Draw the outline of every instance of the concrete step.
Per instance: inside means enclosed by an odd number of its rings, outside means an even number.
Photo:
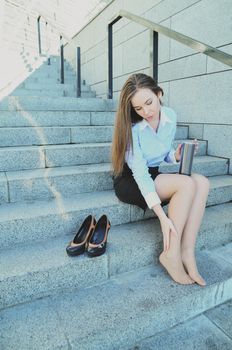
[[[6,172],[6,175],[2,174],[0,192],[1,193],[0,202],[12,202],[50,199],[59,196],[66,197],[80,193],[109,190],[113,189],[111,174],[111,165],[107,163],[103,164],[84,165],[69,167],[62,167],[46,169],[30,170]],[[228,175],[223,175],[219,176],[211,176],[210,178],[213,183],[213,188],[216,188],[218,202],[221,203],[220,196],[224,197],[227,193],[228,198],[232,198],[231,193],[232,177]],[[204,172],[202,168],[200,172]]]
[[[51,187],[50,191],[56,199],[21,202],[1,204],[0,209],[0,233],[1,247],[8,247],[12,244],[16,244],[31,241],[37,241],[59,236],[63,236],[70,233],[75,232],[76,225],[80,225],[84,217],[92,213],[97,216],[104,212],[110,217],[112,225],[115,225],[149,218],[154,216],[153,211],[148,210],[145,216],[140,208],[120,202],[115,195],[114,191],[109,190],[87,193],[73,194],[67,198],[62,196],[56,188],[47,182],[47,187],[43,189],[46,197],[47,188]],[[221,178],[221,186],[219,186],[219,180],[212,181],[207,205],[212,205],[231,201],[231,179]],[[36,191],[32,192],[35,196]],[[30,181],[27,185],[30,186]],[[19,194],[21,189],[18,189]]]
[[[30,90],[22,88],[23,89],[17,89],[13,91],[10,95],[11,96],[33,96],[46,97],[48,94],[50,98],[51,97],[62,97],[67,96],[72,97],[76,97],[76,91],[73,89],[54,90],[51,88],[52,89],[48,92],[47,90],[43,90],[31,89]],[[96,93],[92,91],[88,91],[90,92],[81,92],[81,97],[86,98],[94,98],[96,97]]]
[[[64,84],[66,84],[71,85],[69,84],[76,86],[76,83],[77,79],[76,75],[72,76],[74,75],[68,75],[66,74],[64,78]],[[60,76],[58,76],[57,81],[60,85],[61,84],[61,80]],[[84,85],[85,85],[87,84],[86,83],[84,79],[82,83]],[[91,86],[89,85],[86,86],[89,86],[90,88],[91,90]],[[48,77],[47,79],[49,79]]]
[[[232,332],[231,321],[227,321],[232,319],[232,298],[231,300],[213,308],[193,318],[155,335],[144,339],[134,344],[133,347],[128,348],[127,346],[120,350],[135,350],[150,349],[163,350],[167,349],[172,350],[192,350],[199,349],[203,350],[210,349],[223,349],[228,350],[232,349]]]
[[[44,79],[50,78],[54,78],[61,79],[61,75],[60,70],[39,70],[39,69],[31,73],[30,77]],[[65,71],[64,74],[64,81],[65,81],[69,79],[73,79],[74,82],[76,79],[76,73],[72,71],[68,72],[69,71]]]
[[[61,69],[60,62],[55,63],[57,64],[52,64],[48,65],[47,62],[45,62],[37,68],[34,72],[35,73],[45,73],[43,74],[50,73],[60,73]],[[71,66],[66,64],[64,64],[64,73],[71,74],[75,74],[75,72]]]
[[[78,111],[74,110],[66,111],[59,110],[61,111],[52,110],[54,111],[29,111],[29,112],[21,110],[22,111],[2,111],[0,115],[0,128],[5,127],[34,127],[39,126],[43,127],[48,126],[57,127],[66,126],[76,126],[99,125],[106,126],[114,124],[115,112],[108,111],[108,112],[101,111],[101,112]],[[186,139],[188,135],[188,126],[182,126],[177,128],[178,138]]]
[[[54,64],[58,62],[60,62],[60,56],[58,55],[52,55],[51,54],[50,58],[51,64],[55,63]],[[69,63],[66,61],[65,59],[65,63]]]
[[[33,73],[36,74],[42,74],[53,73],[58,74],[60,71],[60,67],[57,65],[48,65],[48,64],[44,62],[44,63],[35,69]]]
[[[71,143],[71,128],[67,127],[21,127],[23,128],[17,127],[11,128],[0,128],[0,147],[26,146],[54,144],[66,144]]]
[[[76,92],[76,84],[73,82],[72,84],[64,83],[66,84],[61,84],[57,82],[54,81],[44,82],[45,81],[37,82],[34,83],[25,81],[16,89],[20,89],[23,88],[27,90],[46,90],[47,92],[51,90],[51,89],[55,91],[69,91]],[[84,92],[90,92],[90,87],[87,85],[81,85],[81,91]]]
[[[96,125],[103,126],[107,126],[114,125],[115,112],[96,112],[62,111],[30,111],[30,113],[23,111],[2,111],[0,115],[0,128],[7,127],[20,127],[53,126],[51,127],[60,126],[92,126]],[[177,125],[176,139],[187,139],[188,135],[188,126]]]
[[[113,126],[97,126],[93,127],[93,126],[88,127],[84,126],[83,127],[81,126],[82,127],[71,128],[71,137],[72,143],[83,143],[106,142],[110,142],[112,141],[113,133]],[[177,132],[174,139],[179,140],[173,143],[176,146],[178,142],[180,143],[186,141],[186,132],[187,130],[180,127],[178,127]],[[206,141],[199,141],[199,155],[205,155],[206,153],[207,144]],[[181,139],[182,134],[184,137],[184,139]]]
[[[32,84],[38,84],[36,83],[43,84],[44,84],[45,79],[46,81],[49,85],[56,83],[57,85],[58,83],[61,84],[60,81],[61,81],[60,76],[60,74],[49,77],[36,75],[34,76],[33,72],[26,80],[25,82]],[[76,84],[76,79],[77,79],[76,75],[65,75],[65,84]],[[83,86],[85,86],[84,82],[83,84],[82,82]]]
[[[33,146],[4,147],[0,149],[0,171],[22,170],[26,170],[40,168],[48,168],[55,167],[97,163],[105,163],[110,161],[110,153],[111,143],[87,143],[85,144],[69,144],[55,145]],[[205,170],[207,176],[227,174],[228,160],[212,157],[210,160],[210,168]],[[172,171],[175,172],[179,170],[179,165],[173,165]],[[223,167],[215,168],[217,164],[221,165]],[[45,142],[43,138],[42,140],[43,144]],[[204,150],[204,146],[202,146],[202,150]],[[204,162],[205,158],[201,160]],[[178,140],[174,143],[177,144]],[[201,151],[204,155],[205,152]],[[161,171],[165,171],[165,169]]]
[[[162,237],[158,220],[152,219],[133,223],[125,224],[112,227],[109,233],[107,244],[107,250],[105,254],[94,259],[89,258],[85,253],[77,257],[69,257],[66,253],[66,247],[68,242],[72,240],[74,235],[69,234],[63,237],[48,238],[44,241],[23,245],[13,245],[6,250],[2,250],[0,259],[1,265],[0,279],[1,283],[0,304],[0,309],[46,296],[50,295],[59,291],[75,288],[80,289],[103,283],[113,276],[127,272],[136,270],[158,262],[158,257],[162,249]],[[231,241],[230,233],[232,228],[232,219],[231,217],[232,203],[215,206],[206,209],[204,217],[197,241],[197,250],[198,252],[206,248],[211,249],[227,243]],[[220,212],[220,216],[215,214],[215,207]],[[143,247],[141,250],[141,239],[143,242]]]
[[[108,99],[90,98],[83,98],[61,97],[57,98],[47,97],[32,97],[24,96],[20,97],[14,96],[9,96],[0,101],[0,111],[32,111],[36,110],[49,112],[47,111],[91,111],[95,112],[104,111],[104,112],[111,111],[115,111],[117,107],[117,101]]]
[[[47,60],[47,56],[45,56],[45,64],[49,66],[50,67],[55,67],[60,68],[61,59],[60,56],[57,56],[54,60],[51,56],[50,59],[50,65],[48,65]],[[69,70],[73,70],[72,66],[71,65],[68,61],[64,59],[64,68]]]
[[[0,128],[0,147],[5,147],[39,145],[59,144],[80,143],[103,143],[112,141],[113,130],[113,126],[92,126],[86,127],[88,126],[68,127],[54,127],[56,126],[48,127],[26,127]],[[206,141],[199,141],[199,155],[206,155]],[[177,136],[181,135],[182,131],[181,129],[177,132]],[[184,140],[180,140],[179,142],[184,142]]]
[[[32,349],[41,350],[54,348],[65,349],[71,348],[80,350],[95,349],[113,350],[132,347],[138,341],[174,326],[231,299],[232,281],[231,254],[218,250],[200,252],[196,255],[200,272],[205,278],[208,285],[203,288],[197,285],[182,286],[175,283],[159,265],[152,265],[138,270],[113,277],[105,283],[81,290],[70,289],[69,293],[63,293],[1,311],[0,316],[1,335],[0,344],[2,349]]]
[[[46,80],[51,78],[54,79],[61,79],[61,74],[60,70],[56,69],[56,70],[53,69],[43,70],[38,69],[31,72],[30,77],[33,78],[37,78]],[[74,82],[76,80],[76,76],[75,72],[73,72],[65,70],[64,73],[64,80],[67,79],[73,79]]]

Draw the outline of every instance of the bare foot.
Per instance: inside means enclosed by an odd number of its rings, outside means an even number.
[[[182,254],[182,261],[186,270],[191,278],[197,283],[202,286],[205,286],[206,284],[205,280],[202,277],[199,273],[197,267],[194,252],[191,250],[189,250],[185,249],[187,250],[183,250],[181,256]]]
[[[174,281],[181,284],[193,284],[194,282],[186,272],[185,273],[184,267],[181,260],[181,257],[173,257],[168,253],[170,252],[162,252],[159,257],[160,262],[167,271]]]

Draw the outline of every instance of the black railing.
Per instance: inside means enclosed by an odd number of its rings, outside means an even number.
[[[113,24],[114,24],[119,21],[122,17],[121,16],[117,16],[113,21],[108,24],[108,98],[111,99],[112,99],[113,95]]]
[[[118,14],[116,14],[112,20],[108,25],[108,98],[112,100],[113,94],[113,31],[112,29],[114,24],[122,18],[126,18],[151,30],[152,36],[152,41],[150,49],[152,57],[151,60],[152,74],[155,80],[158,81],[158,34],[166,35],[165,36],[191,48],[198,52],[200,52],[215,59],[220,62],[232,67],[232,55],[228,54],[206,44],[189,37],[181,33],[180,33],[141,17],[124,10],[120,10]]]
[[[60,76],[61,84],[64,84],[64,50],[63,39],[61,35],[60,38]]]
[[[43,53],[42,47],[41,34],[41,28],[40,24],[41,16],[38,16],[37,20],[37,24],[38,40],[38,45],[39,55],[42,55]],[[49,55],[47,59],[47,64],[49,65],[51,64],[50,55]],[[46,27],[46,32],[47,30],[48,22],[46,21],[45,23]]]
[[[76,96],[79,97],[81,96],[81,52],[80,47],[77,47],[76,68],[77,74],[76,83],[77,85]],[[60,80],[61,84],[64,84],[64,52],[63,35],[60,34]],[[39,54],[42,55],[41,35],[41,29],[40,24],[41,14],[37,19],[38,40],[38,44]],[[48,65],[52,64],[51,63],[50,56],[48,59]],[[46,20],[46,25],[47,27],[48,23]]]
[[[47,64],[50,65],[51,65],[50,55],[50,51],[47,59]],[[48,22],[46,22],[46,32],[47,30]],[[49,44],[50,44],[50,43],[49,42]]]
[[[61,84],[64,84],[64,51],[63,38],[61,34],[60,37],[60,80]],[[38,16],[37,21],[38,39],[38,44],[39,54],[42,55],[42,47],[41,32],[41,28],[40,24],[41,16]],[[49,55],[47,62],[48,65],[52,64],[51,63],[50,57]],[[46,28],[48,24],[48,23],[46,20]]]
[[[113,98],[113,25],[117,22],[123,17],[119,15],[113,21],[108,24],[108,98],[111,99]],[[157,82],[158,80],[158,32],[154,31],[153,30],[152,43],[152,73],[153,77]]]
[[[41,16],[38,16],[37,20],[37,24],[38,40],[38,44],[39,54],[42,55],[42,49],[41,34],[41,29],[40,24]],[[47,62],[48,65],[50,65],[51,61],[50,62],[50,57],[49,55]],[[46,23],[46,30],[47,28],[48,23],[46,20],[45,25]]]
[[[77,84],[77,97],[80,97],[81,95],[81,54],[80,47],[77,47],[77,51],[76,62],[77,80],[76,82]]]
[[[42,54],[41,43],[41,35],[40,24],[40,20],[41,16],[40,15],[37,19],[37,23],[38,39],[38,46],[40,56]]]
[[[158,32],[154,31],[153,30],[152,36],[153,34],[152,41],[152,67],[153,77],[158,83]]]

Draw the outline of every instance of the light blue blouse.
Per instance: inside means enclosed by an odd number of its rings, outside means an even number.
[[[153,129],[145,119],[133,125],[132,128],[133,154],[131,146],[127,151],[125,158],[127,163],[133,174],[133,176],[150,210],[154,205],[162,203],[155,189],[155,185],[148,170],[148,167],[157,167],[164,161],[171,163],[177,163],[174,154],[175,151],[172,145],[176,131],[176,119],[177,121],[176,113],[170,108],[162,106],[161,109],[160,123],[157,132]]]

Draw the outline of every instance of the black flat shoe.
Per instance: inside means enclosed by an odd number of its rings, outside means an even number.
[[[90,239],[87,244],[87,247],[86,252],[88,256],[93,257],[102,255],[105,251],[106,249],[108,232],[111,226],[111,225],[106,215],[102,215],[100,219],[99,219],[97,223]]]
[[[89,217],[86,217],[77,233],[74,238],[69,244],[66,248],[66,251],[68,255],[72,256],[76,256],[81,254],[85,252],[85,248],[88,241],[95,228],[96,222],[95,218],[91,215],[87,216]]]

